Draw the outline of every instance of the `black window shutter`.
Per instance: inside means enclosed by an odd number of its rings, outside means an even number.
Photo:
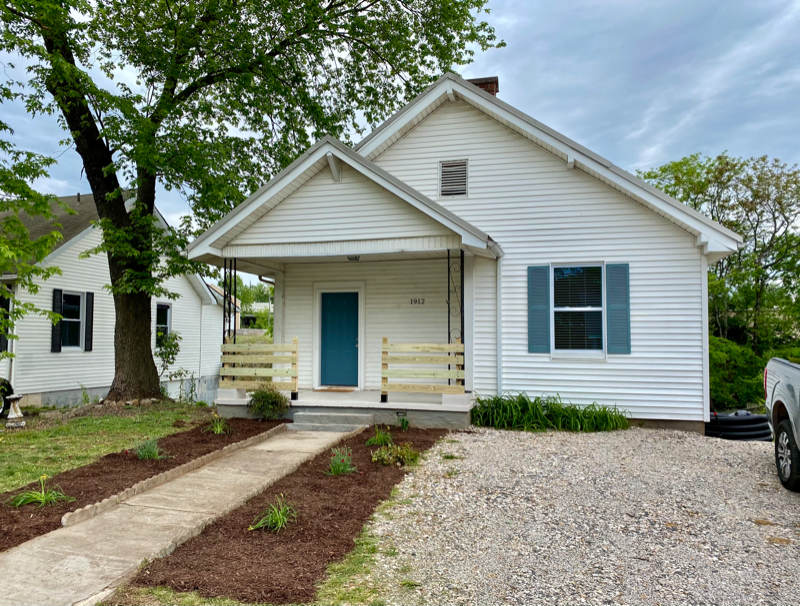
[[[61,352],[61,322],[60,320],[52,325],[51,334],[51,352],[58,353],[56,352]],[[60,315],[62,311],[62,289],[53,289],[53,296],[52,311],[55,313]]]
[[[5,319],[8,319],[10,308],[10,298],[7,298],[0,292],[0,314],[2,314]],[[8,351],[8,339],[5,331],[0,329],[0,352],[4,352]],[[3,289],[0,286],[0,291]]]
[[[87,292],[85,296],[85,324],[84,347],[84,351],[92,351],[93,329],[93,320],[94,294],[91,292]]]
[[[528,272],[528,349],[529,353],[550,353],[550,265],[544,266],[531,266],[527,268]]]
[[[631,354],[630,298],[629,264],[608,264],[606,268],[607,274],[606,278],[607,292],[606,296],[607,304],[607,353],[612,354]]]

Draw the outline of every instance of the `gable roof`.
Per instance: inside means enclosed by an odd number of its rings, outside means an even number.
[[[636,201],[695,236],[705,255],[720,258],[735,251],[743,240],[741,236],[673,198],[604,158],[456,75],[448,72],[387,120],[355,146],[355,151],[372,161],[439,107],[449,101],[461,100],[565,161],[568,167],[581,170]]]
[[[28,230],[30,237],[35,239],[50,233],[55,229],[62,233],[62,238],[41,263],[46,263],[55,259],[62,251],[68,249],[67,245],[89,234],[94,226],[94,222],[100,220],[92,193],[58,197],[59,201],[67,206],[72,212],[67,211],[58,203],[54,201],[51,205],[55,220],[46,219],[40,216],[30,216],[24,213],[20,214],[20,219]],[[195,291],[204,303],[215,305],[217,301],[205,281],[197,274],[187,274],[187,278]],[[169,226],[158,208],[154,209],[157,222],[164,230]],[[133,200],[134,192],[126,190],[122,193],[126,201],[126,207],[129,211]],[[10,212],[0,214],[0,219],[11,214]],[[59,223],[61,227],[55,227],[53,223]]]
[[[198,258],[207,254],[222,256],[221,249],[333,162],[342,162],[431,218],[459,235],[465,245],[487,249],[493,246],[489,236],[463,219],[395,177],[366,158],[358,154],[331,136],[325,136],[264,186],[258,190],[195,240],[189,247],[189,258]]]

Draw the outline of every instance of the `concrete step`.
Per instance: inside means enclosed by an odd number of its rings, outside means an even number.
[[[316,424],[333,424],[363,426],[374,424],[374,418],[372,414],[364,413],[324,412],[310,412],[298,411],[293,413],[293,420],[295,424],[299,423]]]
[[[362,427],[362,425],[341,424],[327,423],[300,423],[295,422],[288,424],[287,429],[294,431],[316,431],[333,432],[348,433]]]

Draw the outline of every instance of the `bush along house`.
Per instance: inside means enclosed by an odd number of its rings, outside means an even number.
[[[447,73],[352,149],[331,137],[325,137],[191,244],[189,257],[223,268],[229,284],[238,270],[275,280],[274,347],[255,350],[246,344],[225,343],[218,405],[229,414],[244,414],[248,391],[269,379],[292,393],[294,410],[309,412],[367,413],[377,422],[390,422],[405,414],[416,425],[465,426],[475,396],[524,391],[530,396],[559,394],[565,403],[617,405],[635,419],[701,431],[709,409],[709,371],[707,325],[707,265],[738,250],[739,236],[497,98],[497,77],[468,81]],[[249,355],[252,363],[243,366],[235,356]]]

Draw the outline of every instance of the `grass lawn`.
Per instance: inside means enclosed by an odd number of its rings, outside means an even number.
[[[122,411],[117,414],[76,418],[66,422],[29,419],[29,427],[23,430],[0,433],[0,493],[15,489],[36,480],[43,474],[51,476],[63,471],[91,463],[106,454],[129,448],[147,438],[157,438],[183,430],[173,425],[177,420],[190,421],[210,414],[210,409],[194,405],[165,403]]]

